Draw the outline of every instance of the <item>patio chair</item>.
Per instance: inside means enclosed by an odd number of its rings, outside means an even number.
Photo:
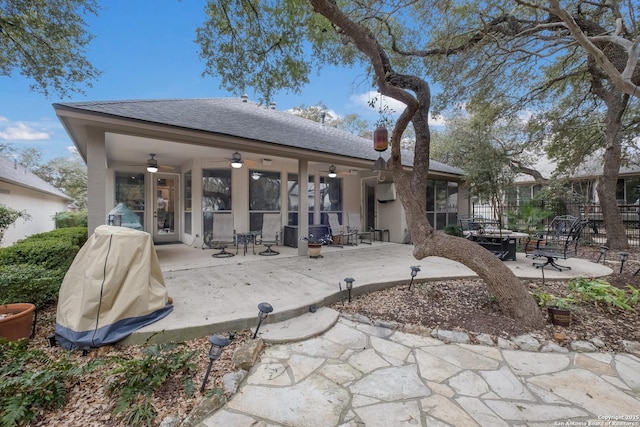
[[[269,256],[279,255],[279,252],[273,250],[271,246],[276,245],[280,242],[281,234],[281,214],[265,213],[263,216],[263,222],[261,231],[256,237],[256,242],[267,247],[267,249],[259,253],[258,255]]]
[[[203,240],[203,250],[205,245],[211,248],[220,250],[212,255],[212,257],[220,258],[231,257],[236,255],[225,250],[227,246],[235,244],[235,234],[233,215],[229,214],[223,214],[213,213],[213,226],[212,230],[205,233]]]
[[[373,230],[367,231],[362,228],[359,214],[351,213],[347,213],[348,223],[348,228],[349,238],[354,237],[355,239],[355,245],[357,245],[358,241],[371,245],[372,243],[374,231]]]
[[[339,220],[337,213],[327,213],[330,230],[331,238],[331,246],[344,247],[346,237],[344,233],[344,229],[342,225]]]

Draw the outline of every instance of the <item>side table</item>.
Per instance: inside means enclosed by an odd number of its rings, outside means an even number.
[[[255,242],[256,232],[246,232],[244,233],[236,233],[236,254],[238,253],[240,245],[243,245],[243,256],[244,254],[246,257],[247,247],[250,242],[252,245],[253,253],[255,256]]]

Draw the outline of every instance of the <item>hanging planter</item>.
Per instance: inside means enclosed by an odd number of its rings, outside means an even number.
[[[379,152],[382,152],[388,149],[388,131],[386,127],[382,126],[378,126],[374,131],[373,137],[374,143],[374,149]]]
[[[0,337],[4,337],[10,341],[14,341],[23,338],[29,338],[34,330],[35,326],[35,305],[28,303],[14,303],[16,304],[0,305]]]

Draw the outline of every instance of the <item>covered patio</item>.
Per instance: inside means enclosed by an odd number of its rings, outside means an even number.
[[[460,264],[443,258],[431,257],[418,261],[412,255],[413,245],[377,241],[372,245],[336,247],[322,247],[322,258],[314,259],[298,255],[298,249],[278,246],[279,256],[265,257],[252,253],[251,246],[245,256],[241,247],[238,255],[228,258],[212,258],[213,251],[183,244],[156,245],[156,249],[169,293],[174,302],[174,310],[165,318],[139,330],[125,340],[126,344],[179,341],[221,332],[249,329],[256,326],[259,302],[269,302],[274,309],[265,322],[281,322],[309,312],[312,305],[318,308],[340,301],[344,294],[340,292],[339,283],[345,289],[345,277],[354,278],[352,296],[400,284],[408,284],[411,278],[411,266],[419,266],[420,270],[414,283],[432,280],[476,277],[472,271]],[[544,270],[546,280],[565,280],[575,277],[601,277],[612,273],[611,268],[584,259],[572,258],[564,263],[572,268],[566,271]],[[518,277],[533,280],[542,279],[541,273],[523,253],[518,253],[515,261],[504,262]]]

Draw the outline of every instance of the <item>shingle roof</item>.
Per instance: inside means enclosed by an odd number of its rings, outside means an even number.
[[[63,107],[128,119],[226,135],[319,152],[336,154],[359,159],[377,159],[379,154],[372,149],[372,142],[345,131],[340,130],[279,110],[273,109],[237,98],[210,98],[204,99],[133,100],[61,103],[53,104],[56,110]],[[430,170],[463,176],[464,172],[460,169],[431,160]],[[406,151],[402,154],[404,166],[412,166],[414,153]]]
[[[0,157],[0,182],[3,181],[19,186],[42,192],[71,201],[74,200],[64,193],[14,161],[1,156]]]

